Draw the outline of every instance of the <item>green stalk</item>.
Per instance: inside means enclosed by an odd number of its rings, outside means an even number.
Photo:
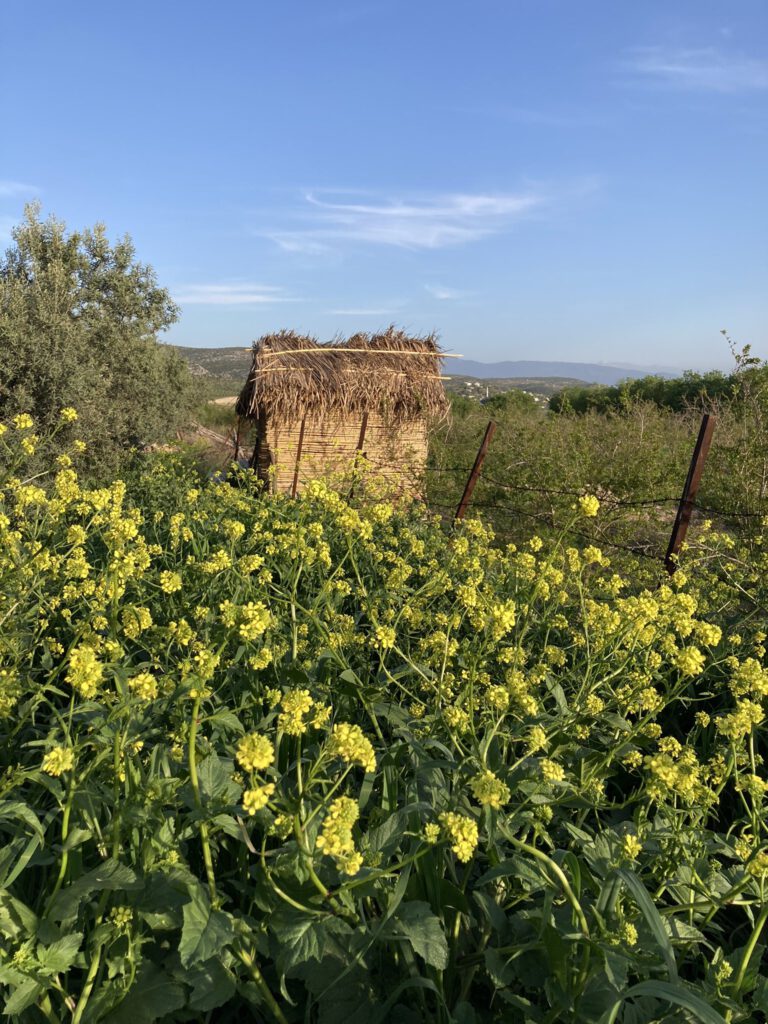
[[[197,771],[196,754],[196,737],[198,726],[201,697],[196,697],[193,705],[188,744],[188,755],[190,782],[196,807],[201,816],[199,823],[199,831],[210,898],[212,902],[216,899],[216,887],[207,822],[202,818],[203,808]]]
[[[71,777],[66,799],[62,821],[61,836],[62,845],[64,846],[68,835],[71,812],[75,789],[75,778],[73,773]],[[61,862],[59,872],[52,892],[47,902],[45,914],[49,911],[54,899],[61,887],[66,875],[68,865],[69,851],[63,848]]]
[[[103,945],[100,945],[97,950],[91,962],[84,986],[72,1017],[72,1024],[80,1024],[84,1012],[95,984],[97,974],[100,966],[103,949]]]
[[[239,949],[236,952],[238,957],[245,966],[273,1016],[279,1024],[289,1024],[275,998],[272,994],[264,978],[255,961],[251,955],[243,950]]]
[[[766,922],[768,921],[768,901],[763,906],[762,910],[756,922],[751,936],[744,951],[740,965],[733,983],[733,992],[734,996],[738,996],[742,987],[751,958]]]

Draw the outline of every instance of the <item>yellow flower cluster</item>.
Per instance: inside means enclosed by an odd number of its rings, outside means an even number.
[[[299,736],[306,732],[308,725],[305,719],[313,706],[314,702],[308,690],[293,689],[286,692],[280,702],[282,710],[278,717],[278,728],[289,736]]]
[[[735,742],[751,733],[756,725],[760,725],[765,719],[765,713],[760,705],[752,701],[744,699],[738,702],[734,711],[718,718],[715,724],[718,733]]]
[[[66,676],[66,682],[85,699],[91,699],[96,695],[99,683],[103,680],[104,665],[99,661],[93,646],[81,645],[71,651],[69,657],[69,664]]]
[[[74,752],[71,747],[56,746],[44,756],[41,766],[42,771],[52,776],[56,777],[60,776],[63,772],[71,770],[74,766]]]
[[[274,793],[275,787],[274,783],[269,783],[262,786],[244,791],[242,801],[244,809],[249,815],[253,815],[257,812],[265,807]]]
[[[146,701],[154,700],[158,694],[158,683],[156,678],[150,672],[142,672],[128,679],[128,687],[131,692],[140,699]]]
[[[548,758],[542,758],[539,764],[542,779],[547,782],[560,782],[565,780],[565,772],[562,766],[556,762]]]
[[[352,830],[359,817],[358,804],[349,797],[343,796],[334,800],[328,808],[316,846],[322,853],[333,857],[342,871],[348,875],[356,875],[362,865],[362,856],[355,848]]]
[[[578,506],[582,515],[589,518],[596,517],[600,508],[600,501],[593,495],[584,495],[578,499]]]
[[[498,809],[510,799],[510,791],[507,785],[489,770],[485,769],[470,779],[469,786],[475,799],[482,805]]]
[[[248,771],[262,771],[270,766],[274,760],[274,750],[272,742],[264,735],[257,733],[251,733],[244,736],[238,741],[236,749],[236,758],[239,764]]]
[[[451,843],[451,847],[458,860],[465,862],[470,860],[477,846],[479,835],[477,825],[472,819],[454,812],[445,812],[439,815],[439,822]]]
[[[376,759],[372,744],[359,727],[345,722],[334,725],[328,748],[330,754],[341,758],[345,762],[362,766],[366,772],[374,772],[376,767]]]

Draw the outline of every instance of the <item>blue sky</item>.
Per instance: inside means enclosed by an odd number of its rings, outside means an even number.
[[[180,323],[165,337],[182,345],[238,345],[284,325],[326,338],[396,323],[415,331],[437,330],[448,348],[476,359],[565,359],[697,367],[729,364],[721,328],[768,357],[768,5],[762,0],[648,0],[633,4],[604,0],[555,0],[232,2],[41,3],[6,4],[0,25],[0,78],[6,98],[0,144],[0,239],[4,245],[27,200],[35,198],[73,227],[104,221],[112,237],[127,232],[183,308]]]

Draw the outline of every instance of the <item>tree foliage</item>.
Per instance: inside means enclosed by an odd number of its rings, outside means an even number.
[[[153,268],[136,260],[134,247],[128,236],[111,244],[102,225],[70,233],[62,222],[51,216],[41,221],[38,205],[29,205],[23,222],[13,231],[13,243],[0,261],[0,416],[29,410],[43,431],[52,426],[63,407],[74,406],[79,412],[81,435],[88,445],[88,468],[92,474],[105,475],[124,463],[131,449],[165,438],[187,415],[193,392],[191,377],[183,360],[171,347],[158,344],[157,335],[176,321],[179,311],[166,290],[158,286]]]

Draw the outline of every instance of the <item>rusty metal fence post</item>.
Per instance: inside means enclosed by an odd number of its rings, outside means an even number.
[[[477,482],[491,440],[496,429],[495,421],[489,421],[482,441],[478,451],[461,499],[456,511],[455,520],[461,520],[465,514]]]
[[[676,570],[679,553],[686,536],[694,508],[694,503],[699,487],[715,424],[715,418],[710,414],[704,414],[679,505],[664,562],[666,570],[671,576]]]

